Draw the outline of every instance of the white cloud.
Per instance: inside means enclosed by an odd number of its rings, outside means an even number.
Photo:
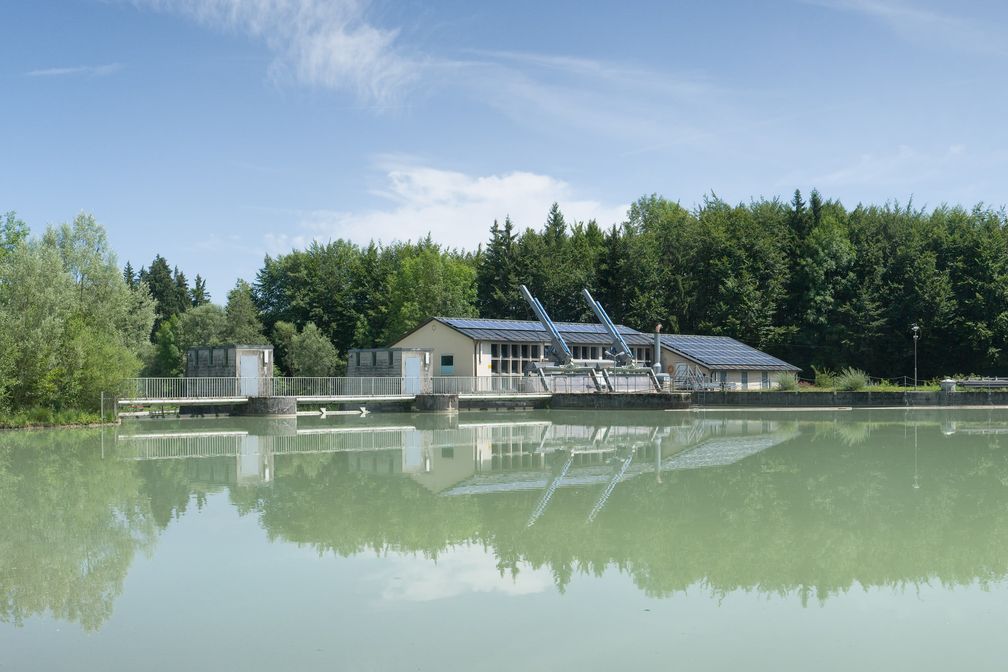
[[[361,211],[322,210],[300,213],[298,232],[267,235],[267,247],[274,253],[284,252],[294,247],[302,247],[312,240],[326,241],[341,238],[364,244],[372,240],[388,243],[397,240],[416,240],[430,233],[434,240],[444,245],[473,250],[487,240],[489,228],[495,219],[502,223],[506,216],[510,216],[517,230],[542,227],[552,202],[558,202],[568,222],[594,219],[603,227],[622,221],[629,204],[607,204],[579,197],[571,185],[554,177],[530,172],[518,171],[497,175],[477,176],[410,163],[385,161],[383,165],[385,184],[375,193],[389,203],[387,207]]]
[[[111,64],[93,65],[86,65],[62,67],[56,67],[32,70],[25,73],[26,76],[33,77],[88,76],[90,77],[110,75],[122,69],[122,65],[118,63],[109,63]]]
[[[382,107],[397,99],[406,85],[414,79],[419,65],[401,53],[396,44],[398,31],[376,27],[366,21],[366,3],[361,0],[135,0],[138,4],[180,14],[213,28],[238,31],[263,42],[274,55],[273,70],[278,76],[291,75],[301,83],[354,92],[363,100]]]
[[[383,599],[390,601],[426,602],[475,593],[497,593],[513,596],[541,593],[550,589],[553,583],[550,573],[543,569],[534,569],[526,563],[520,563],[517,575],[513,577],[508,571],[502,576],[493,556],[481,547],[469,544],[450,548],[438,556],[436,563],[407,556],[382,557],[383,565],[392,565],[374,579],[386,584],[382,594]]]

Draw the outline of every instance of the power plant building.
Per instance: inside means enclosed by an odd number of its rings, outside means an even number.
[[[438,377],[456,376],[461,377],[507,375],[523,375],[530,364],[550,362],[545,353],[550,338],[540,321],[445,317],[433,317],[392,344],[392,348],[430,351],[432,375]],[[738,389],[766,389],[774,387],[776,375],[800,371],[796,367],[729,337],[662,334],[660,338],[661,347],[660,360],[662,372],[668,373],[674,380],[699,379],[708,385]],[[555,325],[570,348],[576,362],[589,365],[595,362],[602,365],[613,340],[603,324],[559,323]],[[617,329],[633,352],[638,364],[651,367],[654,359],[655,334],[648,334],[617,324]]]

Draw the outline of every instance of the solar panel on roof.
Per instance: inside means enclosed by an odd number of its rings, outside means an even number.
[[[728,337],[718,336],[672,335],[663,335],[662,340],[663,344],[680,353],[705,365],[713,367],[764,367],[797,370],[797,368],[777,358]]]

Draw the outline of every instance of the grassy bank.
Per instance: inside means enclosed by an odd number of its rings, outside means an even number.
[[[77,410],[56,410],[44,408],[34,408],[11,411],[0,411],[0,429],[34,428],[78,426],[101,424],[102,419],[98,412]]]

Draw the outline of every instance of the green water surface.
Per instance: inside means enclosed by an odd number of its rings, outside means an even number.
[[[1002,670],[1008,668],[1008,410],[908,411],[529,413],[370,416],[280,421],[221,419],[131,422],[115,429],[0,434],[0,670],[769,670]]]

